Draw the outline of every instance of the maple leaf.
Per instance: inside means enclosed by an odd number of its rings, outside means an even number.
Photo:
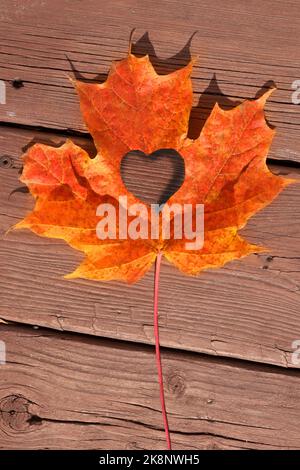
[[[184,273],[194,275],[205,269],[222,266],[227,262],[264,249],[242,239],[238,232],[251,216],[271,202],[276,195],[293,181],[271,174],[265,162],[275,132],[267,124],[264,117],[264,105],[272,90],[255,100],[245,102],[230,111],[223,110],[216,104],[207,120],[198,139],[192,140],[187,138],[189,117],[192,105],[192,88],[191,81],[192,61],[180,70],[161,76],[156,73],[148,56],[139,58],[130,53],[125,59],[114,63],[106,81],[101,84],[88,84],[76,80],[75,86],[79,95],[82,114],[95,143],[98,153],[93,159],[83,150],[69,140],[59,148],[36,144],[28,150],[24,157],[24,167],[21,179],[29,188],[36,201],[35,209],[14,228],[28,228],[42,236],[63,239],[74,248],[84,252],[86,257],[79,267],[66,278],[80,277],[101,280],[122,280],[134,282],[144,275],[154,262],[158,253],[162,253]],[[109,201],[117,208],[117,201],[120,196],[127,196],[129,204],[141,201],[128,191],[123,182],[120,172],[120,162],[124,155],[132,150],[139,150],[147,154],[163,148],[171,148],[177,150],[185,161],[185,179],[182,186],[166,204],[179,203],[204,204],[204,246],[197,250],[186,250],[186,238],[165,240],[142,240],[100,240],[96,233],[97,218],[96,211],[99,204]]]

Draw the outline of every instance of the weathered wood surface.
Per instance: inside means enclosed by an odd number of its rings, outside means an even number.
[[[131,345],[78,335],[59,334],[43,329],[36,331],[28,327],[14,327],[0,326],[1,339],[7,344],[7,364],[0,367],[0,448],[27,449],[47,448],[104,449],[165,449],[165,440],[161,420],[160,406],[153,349],[143,346],[137,346],[133,349]],[[300,448],[299,422],[300,418],[300,400],[299,371],[288,371],[272,366],[267,367],[248,364],[240,361],[206,357],[191,353],[178,354],[169,350],[163,350],[163,362],[166,387],[166,398],[171,433],[174,449],[273,449]]]
[[[133,27],[137,28],[134,39],[142,38],[147,27],[159,59],[152,57],[159,72],[169,71],[183,64],[188,58],[188,47],[180,53],[183,46],[194,32],[198,31],[192,43],[192,53],[199,56],[199,60],[193,71],[194,101],[191,135],[196,136],[215,101],[226,107],[246,98],[252,98],[273,80],[278,88],[267,105],[268,120],[279,129],[277,138],[271,152],[271,157],[300,162],[300,106],[292,103],[292,84],[300,78],[299,51],[300,27],[299,0],[273,0],[246,2],[231,0],[225,2],[221,0],[180,2],[175,1],[119,0],[112,2],[60,0],[34,0],[20,1],[2,0],[0,16],[1,22],[0,41],[1,45],[0,62],[0,78],[7,82],[7,105],[0,105],[0,121],[25,124],[50,128],[86,132],[79,110],[78,101],[68,77],[73,74],[72,67],[85,79],[105,79],[112,60],[124,57],[127,51],[130,31]],[[155,54],[145,38],[135,46],[135,52]],[[17,78],[23,81],[23,87],[15,88],[12,81]]]
[[[194,103],[191,119],[190,137],[197,136],[215,101],[227,109],[245,98],[252,98],[276,83],[277,89],[266,105],[266,117],[278,130],[270,153],[272,171],[300,179],[300,106],[292,103],[293,83],[300,78],[299,48],[300,32],[299,2],[276,0],[245,2],[214,0],[179,2],[175,0],[116,0],[112,2],[61,0],[2,0],[0,7],[0,79],[6,82],[7,103],[0,106],[0,336],[7,346],[7,365],[0,365],[0,448],[165,449],[153,348],[146,346],[154,342],[152,313],[153,271],[135,286],[79,280],[67,281],[61,277],[75,268],[82,256],[62,242],[40,238],[28,231],[4,233],[33,207],[33,200],[19,180],[21,150],[35,141],[57,145],[70,136],[93,155],[94,149],[79,112],[79,102],[67,75],[87,80],[105,80],[111,61],[126,56],[130,31],[135,27],[133,51],[139,54],[149,53],[158,73],[165,73],[183,65],[191,53],[200,57],[193,71]],[[270,253],[254,255],[215,271],[209,271],[197,278],[186,277],[165,262],[162,269],[160,303],[161,344],[169,348],[162,351],[170,425],[175,449],[300,448],[298,422],[300,417],[299,366],[292,362],[292,342],[300,337],[300,217],[299,206],[300,184],[289,188],[271,205],[251,220],[244,233],[250,241],[269,246]],[[163,171],[155,171],[145,187],[151,193],[156,185],[168,182]],[[28,326],[2,324],[4,320],[48,327],[60,331],[34,330]],[[127,169],[133,184],[140,185],[131,165]],[[145,34],[148,29],[155,50]],[[187,44],[196,30],[198,34]],[[89,334],[71,334],[67,331]]]
[[[298,209],[300,190],[300,184],[290,187],[270,206],[253,218],[244,232],[248,239],[269,247],[270,253],[255,255],[229,264],[223,269],[207,272],[196,278],[184,276],[174,267],[164,262],[161,279],[160,309],[161,344],[169,347],[234,357],[291,367],[292,342],[300,337],[299,303],[300,264],[299,259],[300,237],[300,214]],[[33,207],[33,199],[18,180],[21,163],[19,156],[20,150],[33,141],[57,144],[64,140],[65,136],[17,129],[2,128],[1,146],[4,154],[10,156],[8,168],[0,168],[1,234],[0,252],[2,268],[0,274],[1,290],[0,315],[3,319],[143,343],[153,343],[152,295],[153,289],[153,271],[136,285],[130,286],[119,283],[100,283],[82,280],[66,281],[62,276],[75,268],[81,258],[80,254],[60,241],[41,238],[27,231],[4,233]],[[167,180],[162,171],[148,175],[148,190]],[[287,176],[300,177],[299,170],[273,164],[273,171]],[[85,138],[75,140],[92,152],[91,143]],[[132,176],[132,181],[140,184],[134,175],[134,169],[129,166],[128,171]]]

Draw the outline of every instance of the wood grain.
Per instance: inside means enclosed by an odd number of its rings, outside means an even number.
[[[165,449],[165,442],[161,416],[153,349],[148,347],[90,338],[80,335],[60,334],[41,329],[37,331],[23,327],[0,326],[0,339],[6,343],[7,365],[0,365],[0,449]],[[298,371],[287,371],[271,366],[255,366],[240,361],[206,357],[200,355],[162,350],[166,389],[166,398],[171,433],[174,449],[290,449],[300,448],[298,424],[300,417],[300,376]]]
[[[0,339],[6,343],[7,363],[0,366],[0,449],[165,449],[153,347],[153,269],[139,284],[101,283],[81,280],[65,281],[62,275],[73,270],[82,256],[60,241],[40,238],[29,232],[6,232],[33,207],[33,199],[18,179],[21,169],[20,153],[35,141],[57,145],[70,136],[94,156],[95,150],[79,111],[79,103],[68,77],[93,81],[104,81],[112,60],[122,59],[127,53],[130,30],[135,27],[133,52],[141,55],[148,52],[157,72],[167,73],[185,64],[192,54],[200,57],[193,70],[194,106],[191,115],[189,137],[196,138],[215,102],[228,109],[244,99],[257,96],[275,83],[278,88],[266,105],[266,117],[278,130],[270,154],[270,167],[275,173],[300,179],[300,105],[292,103],[293,83],[300,78],[299,52],[300,30],[299,2],[295,0],[236,1],[208,0],[177,1],[117,0],[110,2],[67,0],[2,0],[0,11],[0,79],[6,82],[7,103],[0,105]],[[165,262],[162,267],[160,302],[160,332],[168,414],[174,449],[299,449],[300,387],[300,366],[293,361],[293,340],[300,340],[300,218],[299,207],[300,184],[286,190],[274,203],[256,216],[243,232],[250,241],[268,246],[271,252],[228,264],[224,269],[207,272],[197,278],[186,277]],[[137,177],[133,164],[126,165],[126,177],[132,187],[138,189],[143,180],[145,194],[151,198],[159,185],[164,189],[170,182],[163,159],[161,168]]]
[[[207,272],[196,278],[185,276],[167,263],[163,264],[161,283],[160,308],[161,344],[169,347],[241,358],[248,360],[276,364],[286,367],[298,367],[292,363],[292,342],[300,337],[299,294],[300,272],[299,252],[300,242],[300,214],[297,208],[300,194],[300,184],[290,187],[274,202],[250,221],[244,233],[249,240],[268,246],[271,253],[256,255],[229,264],[223,269]],[[10,158],[8,168],[0,168],[1,234],[0,254],[1,264],[0,278],[1,286],[0,317],[7,320],[143,343],[153,343],[152,309],[153,271],[135,285],[129,286],[117,282],[107,283],[81,280],[67,281],[62,278],[64,274],[73,270],[82,256],[63,242],[41,238],[27,231],[4,233],[33,207],[33,199],[18,179],[21,163],[19,156],[20,150],[33,141],[48,142],[56,144],[64,140],[65,136],[3,127],[1,144],[3,153]],[[146,189],[151,192],[161,183],[168,183],[163,171],[156,170],[146,182]],[[288,176],[299,177],[299,171],[294,168],[272,165],[273,171]],[[127,170],[134,184],[139,185],[142,177],[138,181],[130,164]],[[91,142],[82,138],[76,142],[91,150]]]
[[[59,129],[86,132],[79,110],[78,100],[67,75],[76,75],[80,78],[104,80],[112,60],[120,59],[127,53],[130,30],[136,26],[134,51],[140,54],[149,53],[158,71],[164,73],[180,66],[189,59],[188,47],[182,48],[194,32],[198,31],[192,42],[192,53],[200,58],[193,71],[194,101],[190,135],[196,137],[215,101],[227,108],[246,98],[252,98],[275,82],[278,88],[267,105],[267,117],[278,130],[277,138],[271,152],[273,158],[300,162],[300,106],[292,103],[292,84],[300,78],[299,53],[300,28],[299,5],[297,0],[272,0],[245,2],[214,0],[193,0],[188,2],[133,0],[100,3],[96,0],[85,0],[83,7],[82,2],[67,0],[29,0],[21,1],[2,0],[0,13],[1,27],[0,79],[5,80],[7,87],[7,105],[0,105],[0,121]],[[147,29],[156,51],[144,35]],[[84,8],[84,23],[82,15]]]

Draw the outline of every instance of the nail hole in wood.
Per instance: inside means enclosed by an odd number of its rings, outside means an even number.
[[[12,80],[12,86],[17,89],[22,88],[24,85],[23,80],[19,78],[16,78]]]
[[[3,168],[10,168],[12,166],[13,162],[12,158],[6,155],[4,155],[0,157],[0,167]]]

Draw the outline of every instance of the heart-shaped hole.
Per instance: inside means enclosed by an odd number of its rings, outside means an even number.
[[[141,151],[131,151],[124,156],[121,162],[121,173],[122,179],[127,189],[142,201],[148,204],[164,204],[182,185],[185,176],[184,161],[180,154],[176,150],[170,149],[160,149],[148,155]]]

